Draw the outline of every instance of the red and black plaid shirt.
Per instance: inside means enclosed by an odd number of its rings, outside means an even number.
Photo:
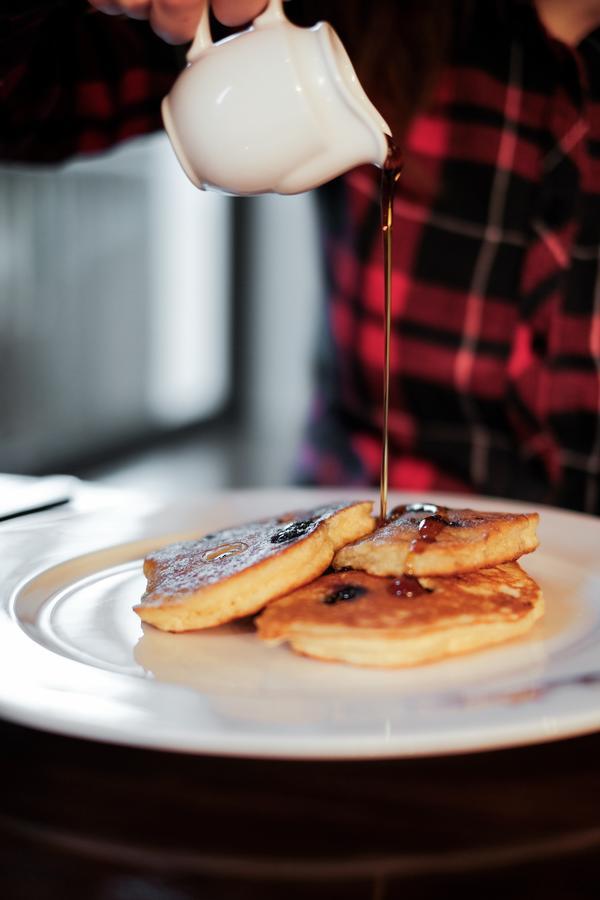
[[[590,36],[576,52],[549,38],[530,4],[514,3],[503,20],[495,20],[488,4],[480,4],[471,39],[442,77],[434,108],[414,122],[405,147],[407,162],[395,205],[392,361],[390,425],[390,483],[396,488],[468,490],[600,512],[600,32]],[[327,240],[329,285],[328,341],[320,363],[322,391],[315,406],[302,467],[307,483],[378,483],[382,413],[383,277],[378,175],[372,167],[358,170],[326,189]]]
[[[390,431],[390,482],[395,488],[471,490],[600,512],[600,35],[592,35],[574,52],[548,37],[529,3],[507,2],[507,16],[495,20],[488,4],[480,4],[471,39],[443,74],[435,105],[414,122],[405,148],[407,164],[395,204],[392,369]],[[85,4],[74,0],[21,3],[13,16],[0,12],[0,120],[3,157],[45,161],[100,148],[158,126],[158,101],[169,88],[175,69],[172,51],[151,35],[144,24],[87,14]],[[383,286],[377,172],[360,169],[322,190],[328,277],[327,338],[320,364],[319,390],[301,463],[300,479],[321,484],[378,483],[382,410]]]
[[[76,154],[100,151],[116,143],[161,127],[160,100],[168,92],[177,72],[176,51],[153,34],[145,23],[98,13],[84,0],[4,0],[0,9],[0,159],[33,162],[57,161]]]

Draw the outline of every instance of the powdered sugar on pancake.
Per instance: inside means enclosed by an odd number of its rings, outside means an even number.
[[[161,605],[166,602],[179,603],[182,596],[201,588],[227,579],[278,554],[282,554],[286,549],[303,541],[312,534],[329,518],[341,510],[355,506],[355,502],[338,502],[310,510],[300,511],[216,532],[195,540],[173,544],[152,553],[145,560],[144,571],[148,580],[147,589],[142,599],[143,605]]]

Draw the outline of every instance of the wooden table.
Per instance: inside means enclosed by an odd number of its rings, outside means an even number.
[[[0,739],[3,778],[0,823],[0,896],[9,900],[39,900],[73,898],[84,900],[153,900],[310,898],[331,900],[469,897],[508,900],[596,900],[600,895],[600,734],[544,745],[472,755],[370,762],[284,762],[189,756],[132,749],[56,736],[1,722]]]

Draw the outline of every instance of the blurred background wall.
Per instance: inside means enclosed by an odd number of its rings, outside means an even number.
[[[164,135],[138,140],[109,154],[59,168],[33,169],[6,167],[0,170],[0,471],[37,474],[67,470],[115,484],[149,487],[166,495],[209,487],[287,483],[310,398],[312,353],[320,314],[321,288],[320,259],[312,196],[235,199],[196,191],[181,172]]]

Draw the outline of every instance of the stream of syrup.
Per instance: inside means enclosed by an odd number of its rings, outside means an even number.
[[[381,209],[381,227],[383,242],[384,274],[384,309],[385,323],[384,346],[383,403],[382,451],[380,477],[380,507],[379,518],[381,523],[385,522],[387,515],[388,498],[389,446],[388,432],[389,428],[390,363],[391,345],[392,303],[392,270],[393,205],[396,185],[401,175],[403,164],[401,153],[390,137],[388,137],[388,154],[382,172],[380,199]]]

